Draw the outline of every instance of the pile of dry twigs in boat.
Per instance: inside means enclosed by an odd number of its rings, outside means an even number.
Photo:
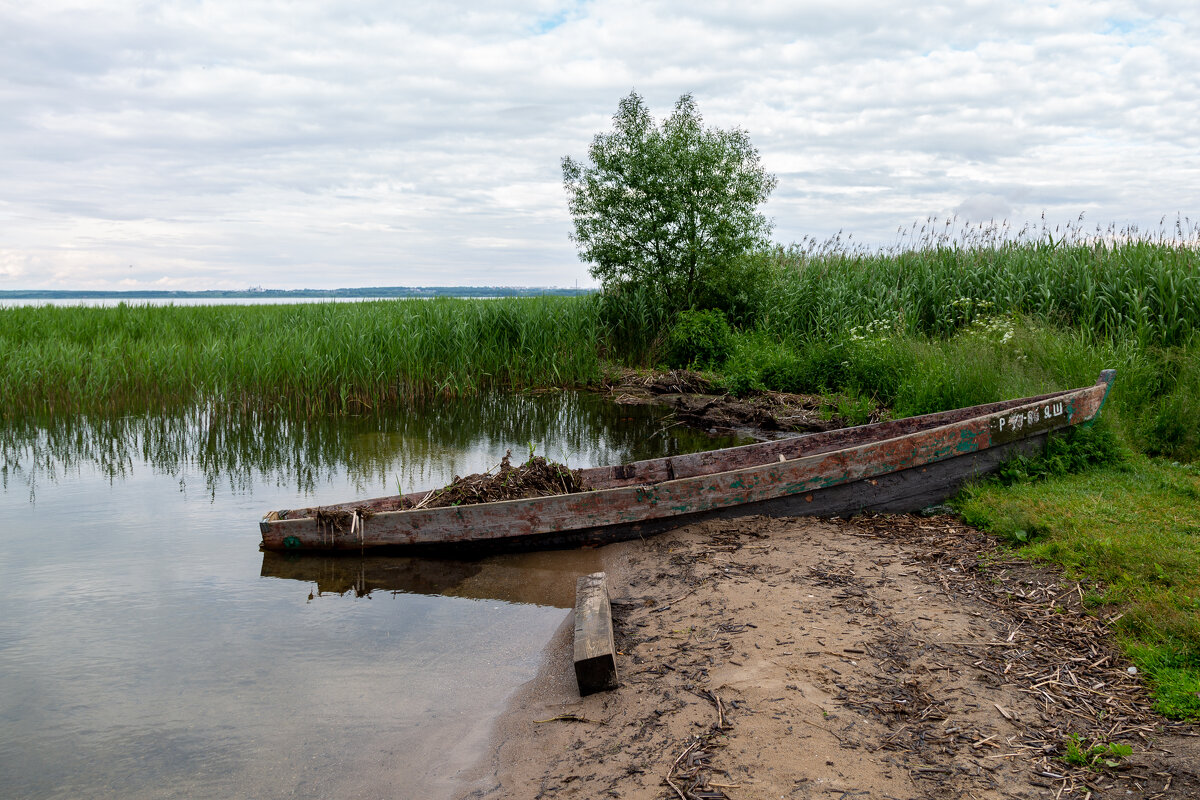
[[[587,491],[579,471],[538,456],[532,457],[525,463],[514,468],[511,463],[512,451],[508,451],[498,466],[487,472],[454,478],[448,486],[433,491],[417,504],[413,508],[432,508],[549,496]]]

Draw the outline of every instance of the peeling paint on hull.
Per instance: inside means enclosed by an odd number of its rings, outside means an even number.
[[[513,549],[600,543],[648,534],[707,517],[765,513],[843,515],[874,508],[898,510],[903,498],[926,505],[950,494],[965,479],[989,471],[1014,453],[1039,445],[1051,432],[1093,420],[1098,413],[1114,374],[1107,369],[1095,385],[1063,392],[728,449],[583,470],[584,482],[597,490],[582,493],[445,508],[399,510],[400,496],[322,508],[325,517],[350,518],[347,524],[318,523],[316,516],[276,511],[261,521],[262,547],[269,550],[358,550],[381,547],[428,549]],[[417,493],[406,498],[416,502],[426,494]]]

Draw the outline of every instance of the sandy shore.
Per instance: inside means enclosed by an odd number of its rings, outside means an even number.
[[[748,519],[697,524],[650,539],[613,545],[600,550],[613,596],[621,685],[616,691],[579,698],[571,667],[569,619],[550,644],[540,676],[521,689],[494,731],[487,758],[472,771],[466,798],[835,798],[839,800],[958,798],[1200,798],[1200,740],[1197,726],[1168,725],[1149,710],[1146,695],[1108,638],[1104,622],[1080,611],[1081,587],[1006,556],[991,539],[946,517],[878,517],[844,521]],[[1135,752],[1116,769],[1096,771],[1071,766],[1060,758],[1071,736],[1130,744]]]

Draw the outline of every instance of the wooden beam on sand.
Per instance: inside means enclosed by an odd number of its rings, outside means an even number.
[[[610,601],[605,573],[601,572],[578,577],[575,611],[574,664],[580,695],[618,688]]]

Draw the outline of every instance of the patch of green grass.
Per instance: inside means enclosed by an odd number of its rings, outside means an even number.
[[[967,522],[1012,540],[1023,557],[1062,565],[1072,578],[1097,583],[1101,588],[1087,595],[1089,605],[1122,614],[1113,626],[1128,656],[1147,677],[1160,712],[1174,718],[1200,719],[1200,475],[1193,469],[1133,454],[1122,463],[1091,469],[1081,473],[1053,475],[1039,481],[1005,486],[996,481],[966,489],[954,503]]]
[[[1078,734],[1071,734],[1066,742],[1064,753],[1060,758],[1067,764],[1092,770],[1118,767],[1123,759],[1131,755],[1133,751],[1131,746],[1119,743],[1098,741],[1089,742]]]

